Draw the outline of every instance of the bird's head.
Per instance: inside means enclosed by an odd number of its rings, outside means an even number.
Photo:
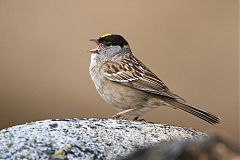
[[[120,52],[123,48],[129,48],[128,43],[121,35],[113,34],[105,34],[96,39],[90,39],[90,41],[92,41],[96,43],[97,45],[97,47],[88,51],[92,52],[90,53],[99,54],[106,54],[115,55]]]

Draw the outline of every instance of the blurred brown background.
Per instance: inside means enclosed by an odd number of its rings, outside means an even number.
[[[238,72],[238,0],[212,0],[208,1],[184,0],[157,0],[153,1],[135,0],[114,1],[108,0],[103,1],[51,0],[0,0],[0,105],[1,109],[0,116],[0,128],[6,127],[27,122],[52,118],[81,117],[109,117],[116,113],[115,109],[103,101],[96,91],[90,78],[88,69],[90,60],[90,55],[87,50],[96,46],[87,39],[97,37],[105,33],[118,33],[123,35],[129,42],[136,56],[140,59],[154,72],[174,91],[189,101],[221,117],[222,121],[220,125],[212,126],[197,118],[182,111],[162,107],[146,114],[144,118],[148,121],[191,127],[204,131],[211,129],[217,129],[226,130],[235,140],[239,139]]]

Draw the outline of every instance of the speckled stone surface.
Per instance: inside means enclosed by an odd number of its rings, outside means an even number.
[[[88,118],[84,118],[82,119],[45,120],[16,126],[1,130],[0,133],[0,159],[69,159],[84,159],[88,160],[93,159],[120,159],[140,148],[153,145],[157,143],[165,143],[172,140],[179,139],[198,139],[207,135],[193,129],[157,124],[142,122],[137,122],[125,120],[104,119]]]

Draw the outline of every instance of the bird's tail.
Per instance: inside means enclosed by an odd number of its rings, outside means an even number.
[[[167,97],[163,97],[164,101],[173,106],[180,109],[185,111],[197,117],[202,119],[211,124],[215,124],[220,122],[220,118],[209,112],[203,110],[191,104],[190,104],[184,100],[180,97],[176,95],[176,96],[180,98],[174,98],[174,99]]]

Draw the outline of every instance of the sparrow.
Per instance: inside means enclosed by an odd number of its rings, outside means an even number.
[[[91,54],[91,60],[89,69],[92,81],[93,81],[98,92],[103,99],[110,104],[116,107],[120,111],[112,118],[119,118],[126,114],[134,117],[134,120],[138,120],[140,116],[149,111],[160,106],[165,106],[183,110],[211,124],[215,124],[220,122],[220,118],[209,112],[199,108],[191,104],[173,92],[149,69],[139,60],[134,56],[127,41],[120,35],[116,34],[105,34],[96,39],[89,39],[97,44],[96,48],[89,50]]]

